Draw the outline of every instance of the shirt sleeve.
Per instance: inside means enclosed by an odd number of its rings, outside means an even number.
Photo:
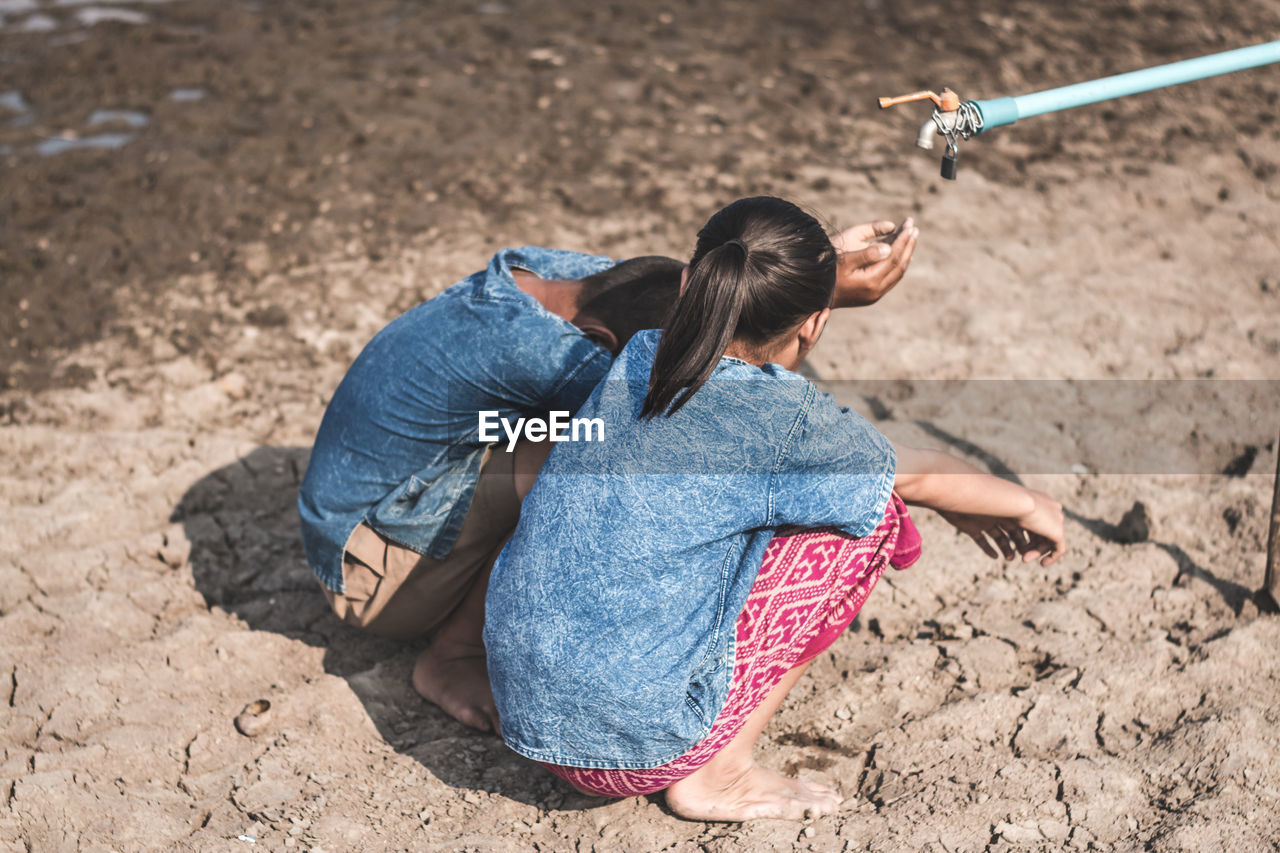
[[[520,267],[547,279],[579,279],[611,267],[616,262],[609,257],[527,246],[498,252],[467,295],[476,318],[472,325],[485,331],[486,353],[476,370],[489,376],[478,381],[525,416],[542,416],[551,411],[576,412],[609,368],[613,356],[567,321],[551,313],[510,281],[509,268]],[[463,349],[476,348],[476,340],[459,342]]]
[[[795,525],[810,527],[835,526],[856,537],[867,536],[881,522],[891,495],[896,471],[896,454],[890,441],[858,413],[838,405],[831,396],[815,390],[811,402],[803,412],[778,461],[778,468],[771,481],[769,498],[772,526]]]
[[[566,411],[572,414],[577,412],[597,385],[608,372],[612,363],[612,356],[602,348],[588,340],[592,349],[586,352],[579,351],[570,354],[575,363],[566,364],[567,374],[560,377],[557,385],[551,388],[546,398],[545,407],[547,411]]]
[[[612,355],[574,328],[573,333],[582,340],[557,342],[549,347],[549,354],[559,367],[559,372],[550,378],[542,405],[549,411],[565,411],[576,413],[595,387],[608,371],[612,363]],[[528,246],[516,250],[516,256],[544,278],[581,279],[608,269],[618,262],[608,256],[587,254],[571,251]]]
[[[576,412],[609,368],[612,360],[610,353],[569,325],[552,315],[524,310],[510,304],[504,305],[501,331],[490,337],[485,357],[477,360],[478,382],[501,408],[507,407],[527,417],[542,417],[552,411]]]

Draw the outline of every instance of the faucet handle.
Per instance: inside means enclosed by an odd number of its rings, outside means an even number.
[[[937,108],[943,111],[953,111],[959,108],[959,96],[953,91],[945,87],[940,95],[930,90],[923,90],[901,96],[889,97],[879,97],[878,104],[881,109],[905,103],[924,100],[931,100]]]

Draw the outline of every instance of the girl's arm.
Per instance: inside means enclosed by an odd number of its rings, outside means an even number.
[[[935,509],[960,530],[969,535],[988,555],[997,556],[985,537],[989,537],[1009,559],[1015,551],[1022,554],[1025,561],[1039,559],[1045,567],[1056,561],[1066,549],[1062,506],[1047,495],[984,473],[961,460],[942,452],[895,446],[899,458],[894,489],[906,502]]]

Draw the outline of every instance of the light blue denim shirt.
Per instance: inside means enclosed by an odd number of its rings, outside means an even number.
[[[706,736],[726,699],[733,670],[735,626],[775,529],[781,525],[835,526],[855,536],[869,535],[882,519],[893,487],[896,459],[892,444],[859,415],[841,407],[807,380],[776,365],[757,366],[723,357],[707,383],[674,416],[638,421],[660,332],[637,333],[577,414],[604,420],[605,441],[556,444],[524,504],[518,528],[496,563],[488,589],[484,638],[503,737],[514,750],[536,760],[567,766],[614,769],[655,767],[677,758]]]
[[[376,335],[357,358],[335,392],[322,419],[298,499],[305,551],[315,574],[331,591],[343,592],[342,559],[347,537],[363,521],[392,541],[436,559],[448,555],[472,501],[485,446],[478,436],[478,411],[497,410],[503,418],[543,417],[551,410],[575,411],[608,369],[612,356],[571,324],[549,311],[515,284],[511,269],[520,268],[547,279],[578,279],[611,267],[615,262],[607,257],[531,247],[499,251],[485,268],[397,318]]]

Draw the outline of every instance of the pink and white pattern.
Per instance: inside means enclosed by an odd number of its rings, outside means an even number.
[[[747,718],[790,670],[822,653],[849,626],[888,564],[902,570],[915,562],[921,552],[921,540],[902,500],[894,493],[881,524],[869,536],[857,539],[829,530],[779,531],[767,548],[760,571],[737,622],[735,667],[729,695],[708,736],[679,758],[657,768],[637,770],[598,770],[543,764],[548,769],[580,789],[603,796],[626,797],[661,791],[704,765],[738,734]]]

